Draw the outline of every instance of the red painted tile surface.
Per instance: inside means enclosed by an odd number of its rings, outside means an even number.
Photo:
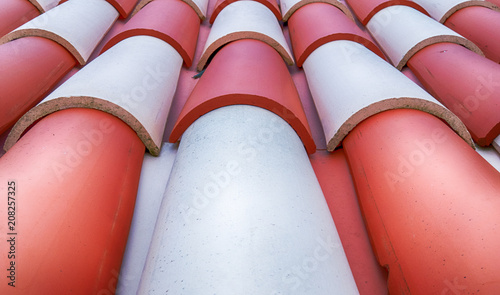
[[[234,2],[239,1],[237,0],[217,0],[213,11],[211,14],[210,20],[210,24],[213,24],[217,16],[225,7]],[[266,6],[269,10],[271,10],[278,20],[282,20],[282,16],[276,0],[255,0],[260,3],[261,3]]]
[[[138,0],[105,0],[108,2],[118,11],[122,19],[123,18],[127,18],[135,7],[138,2]],[[61,4],[68,1],[69,0],[62,0],[58,3]]]
[[[197,118],[210,111],[227,105],[242,104],[254,105],[265,108],[279,115],[293,127],[301,138],[308,152],[313,153],[316,148],[297,92],[286,66],[278,52],[268,45],[260,41],[254,40],[237,40],[223,47],[216,55],[203,75],[186,102],[169,139],[170,142],[176,142],[182,134]]]
[[[369,36],[364,32],[350,19],[339,9],[329,4],[323,3],[311,3],[300,8],[289,18],[288,25],[297,66],[301,67],[303,63],[312,52],[323,44],[337,40],[350,40],[364,45],[382,58],[384,58],[382,51],[371,41]]]
[[[371,247],[369,239],[363,220],[358,203],[354,185],[351,176],[343,149],[340,149],[332,153],[325,151],[319,151],[310,156],[312,165],[324,194],[341,240],[345,252],[360,294],[363,295],[383,295],[387,294],[387,272],[378,263]]]
[[[84,109],[70,109],[51,114],[35,125],[0,161],[0,192],[7,197],[7,180],[16,181],[16,223],[14,232],[18,232],[16,250],[18,255],[15,260],[17,283],[16,288],[9,287],[4,278],[0,287],[0,294],[112,294],[118,275],[131,221],[145,147],[130,127],[120,120],[103,112]],[[0,244],[0,251],[5,254],[9,252],[10,243],[4,242]],[[0,206],[0,215],[7,217],[7,206]],[[2,228],[3,234],[7,233],[7,219]],[[6,255],[2,262],[8,261]]]
[[[0,133],[2,133],[12,126],[22,115],[44,98],[63,77],[76,65],[76,61],[70,53],[56,42],[40,37],[26,37],[6,43],[0,46],[0,87],[1,90],[0,95],[1,104],[0,113]]]
[[[366,25],[375,14],[385,8],[390,6],[399,5],[403,5],[411,7],[416,9],[426,14],[428,13],[421,6],[416,3],[412,1],[406,0],[346,0],[346,1],[362,24],[366,26]]]
[[[198,16],[192,8],[184,2],[179,0],[157,0],[148,4],[129,20],[118,33],[107,42],[102,51],[103,52],[107,50],[124,39],[134,36],[141,35],[146,35],[156,37],[163,40],[176,49],[183,58],[187,66],[191,66],[194,56],[200,24]]]
[[[40,13],[35,6],[30,3],[26,0],[3,0],[0,4],[0,37],[1,37],[18,27],[30,20],[40,15]]]
[[[486,57],[498,63],[500,62],[500,12],[479,6],[472,6],[459,10],[448,18],[444,24],[450,28],[476,44],[482,50]]]
[[[469,130],[475,142],[483,146],[489,145],[500,133],[500,81],[500,65],[490,60],[478,55],[462,46],[451,43],[439,43],[424,48],[418,52],[409,60],[408,65],[426,88],[430,92],[461,119]]]
[[[417,110],[391,110],[371,117],[358,125],[344,141],[344,147],[367,226],[379,263],[389,268],[389,290],[390,294],[464,294],[496,294],[500,288],[500,252],[499,216],[500,204],[500,174],[438,118]]]

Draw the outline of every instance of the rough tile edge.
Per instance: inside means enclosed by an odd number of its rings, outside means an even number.
[[[197,66],[197,71],[202,71],[207,65],[210,59],[218,49],[229,43],[233,41],[245,39],[252,39],[264,42],[275,49],[282,57],[286,64],[290,66],[294,65],[294,61],[292,57],[286,49],[277,41],[273,38],[265,34],[259,32],[249,31],[241,31],[228,34],[216,40],[205,50],[200,59]]]
[[[301,67],[310,54],[323,45],[327,43],[342,40],[355,42],[361,44],[384,60],[387,60],[380,48],[376,45],[370,40],[364,37],[355,34],[347,33],[340,33],[338,34],[332,34],[321,38],[310,44],[304,51],[302,55],[298,57],[296,61],[297,67]]]
[[[131,12],[131,10],[135,7],[137,0],[135,0],[135,4],[131,5],[130,9],[125,7],[119,2],[123,2],[119,0],[105,0],[109,3],[114,7],[119,14],[120,14],[121,18],[127,18]]]
[[[212,25],[218,15],[225,7],[234,2],[238,1],[240,0],[225,0],[215,7],[210,18],[209,23]],[[263,0],[254,0],[266,6],[269,10],[273,12],[279,22],[283,19],[282,18],[281,12],[277,4],[274,0],[274,3],[276,3],[276,6],[271,5],[269,1]]]
[[[500,9],[495,5],[494,4],[487,1],[473,0],[469,1],[466,1],[456,5],[450,9],[438,20],[440,23],[444,24],[449,17],[459,10],[469,7],[474,6],[479,6],[488,8],[496,11],[500,11]]]
[[[461,120],[453,113],[444,107],[429,101],[417,98],[407,97],[403,97],[401,98],[392,98],[383,100],[372,104],[358,111],[349,117],[340,127],[335,134],[333,138],[327,140],[327,150],[333,152],[336,148],[340,146],[343,140],[351,130],[352,130],[362,121],[376,114],[386,111],[396,109],[413,109],[422,111],[438,117],[444,121],[469,145],[475,150],[475,145],[469,132]]]
[[[29,2],[38,9],[40,13],[45,13],[46,11],[44,7],[36,0],[28,0],[28,2]],[[56,5],[58,4],[58,0],[56,0]]]
[[[434,36],[421,41],[414,46],[404,55],[400,61],[396,62],[392,61],[393,64],[400,72],[403,68],[411,58],[414,55],[422,49],[428,46],[439,43],[453,43],[461,45],[474,52],[484,57],[485,56],[481,49],[471,41],[465,38],[457,36],[451,35],[441,35],[437,36]]]
[[[234,105],[247,105],[259,107],[270,111],[279,116],[289,124],[295,131],[301,140],[308,154],[313,154],[316,150],[316,145],[308,126],[304,126],[302,122],[292,111],[281,104],[273,100],[266,97],[247,94],[231,94],[212,98],[198,105],[185,115],[177,120],[169,137],[169,142],[172,143],[179,141],[183,133],[200,117],[205,114],[222,107]]]
[[[131,114],[120,106],[102,99],[93,97],[77,96],[72,97],[60,97],[40,104],[33,108],[20,118],[14,126],[5,141],[4,150],[7,151],[14,145],[31,125],[38,120],[48,115],[64,109],[77,108],[86,108],[99,110],[110,114],[120,119],[133,129],[149,151],[154,156],[158,156],[160,152],[161,142],[154,142],[151,136],[144,126]]]
[[[36,29],[30,28],[32,29],[27,29],[15,30],[0,39],[0,45],[18,39],[25,37],[40,37],[48,39],[53,41],[59,44],[67,50],[73,55],[80,65],[85,65],[90,57],[83,57],[80,53],[69,41],[53,32],[41,29]]]
[[[336,0],[304,0],[299,2],[294,5],[284,14],[282,19],[284,23],[285,22],[288,21],[292,14],[300,8],[306,5],[313,3],[323,3],[330,4],[336,7],[342,11],[347,16],[355,22],[356,21],[353,14],[349,8],[344,4]]]
[[[194,2],[191,0],[181,0],[190,6],[196,13],[200,19],[200,21],[204,21],[206,17],[206,12],[203,12],[199,6]],[[143,0],[137,4],[134,10],[131,14],[132,17],[138,12],[145,6],[155,0]]]
[[[429,13],[421,6],[415,2],[407,0],[390,0],[392,1],[387,1],[376,6],[364,19],[360,19],[362,25],[366,27],[368,23],[373,17],[376,14],[386,8],[393,6],[401,5],[403,6],[407,6],[417,10],[425,15],[430,17]]]
[[[153,29],[141,28],[136,28],[121,32],[113,37],[106,44],[103,48],[100,54],[102,54],[117,44],[126,39],[131,38],[137,36],[147,36],[154,37],[163,41],[167,43],[173,47],[182,57],[184,62],[188,68],[191,67],[194,57],[194,52],[191,54],[188,53],[178,41],[168,35]]]

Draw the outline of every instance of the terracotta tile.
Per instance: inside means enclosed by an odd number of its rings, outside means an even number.
[[[1,91],[0,96],[2,98],[0,110],[0,133],[4,132],[15,124],[20,117],[44,98],[65,75],[76,65],[76,61],[70,53],[57,43],[51,40],[39,37],[25,37],[0,45],[0,87]]]
[[[366,26],[373,16],[385,8],[392,6],[400,5],[411,7],[421,12],[422,13],[427,14],[426,10],[414,1],[406,0],[346,0],[346,1],[362,24]]]
[[[278,51],[288,65],[294,64],[292,56],[282,32],[280,25],[271,11],[264,5],[254,1],[238,1],[230,4],[220,12],[211,29],[207,40],[204,47],[204,52],[198,63],[197,69],[200,71],[206,66],[210,58],[214,55],[217,50],[229,42],[241,39],[253,39],[260,40],[267,43]]]
[[[1,158],[0,165],[1,193],[7,197],[7,180],[15,181],[17,205],[15,231],[17,235],[15,267],[17,279],[15,288],[9,286],[5,277],[0,286],[0,294],[51,294],[57,292],[68,294],[95,294],[114,291],[109,287],[117,278],[117,272],[120,268],[132,216],[144,151],[144,146],[131,129],[120,120],[103,112],[85,109],[71,109],[52,114],[39,122],[22,138],[20,142]],[[7,254],[9,244],[5,241],[0,247]],[[7,217],[7,206],[1,206],[0,213]]]
[[[269,110],[279,115],[292,126],[303,141],[304,145],[309,153],[313,153],[316,148],[296,89],[288,71],[279,54],[270,46],[260,41],[254,40],[238,40],[227,45],[218,52],[194,89],[182,110],[170,136],[169,141],[176,142],[190,125],[198,118],[204,114],[220,107],[236,104],[246,104],[258,106]]]
[[[103,52],[107,50],[124,39],[139,35],[149,35],[160,39],[168,43],[177,50],[184,60],[187,67],[191,66],[194,56],[200,24],[198,17],[194,11],[185,2],[178,0],[156,0],[145,7],[136,15],[130,20],[107,42],[102,51]]]
[[[138,0],[104,0],[110,3],[116,10],[120,14],[121,18],[128,18],[134,7],[136,7]],[[61,0],[60,4],[61,4],[68,1],[69,0]]]
[[[136,36],[124,40],[91,62],[48,96],[38,105],[23,116],[16,124],[5,143],[5,150],[11,148],[27,128],[37,120],[51,113],[68,108],[87,108],[98,109],[118,117],[128,124],[137,134],[151,154],[158,155],[162,141],[163,133],[172,98],[176,88],[180,70],[182,65],[182,58],[175,49],[166,43],[156,38],[148,36]]]
[[[446,121],[469,145],[474,146],[468,131],[457,116],[444,107],[429,94],[415,84],[403,74],[362,45],[356,42],[340,40],[328,43],[315,50],[304,63],[304,69],[324,130],[328,150],[332,151],[340,145],[347,134],[361,122],[371,116],[391,109],[406,108],[411,108],[428,112]]]
[[[324,194],[337,229],[347,258],[359,291],[359,295],[385,295],[388,293],[387,286],[387,272],[378,263],[371,247],[368,235],[363,220],[359,206],[353,182],[343,150],[339,149],[331,153],[324,151],[320,151],[310,156],[311,163],[313,167]]]
[[[31,4],[25,0],[5,0],[1,2],[0,11],[0,38],[6,34],[30,20],[40,15],[40,12]]]
[[[485,7],[493,9],[497,7],[489,1],[479,0],[472,1],[468,0],[442,0],[438,1],[424,0],[413,0],[425,9],[429,14],[433,18],[438,22],[443,23],[452,15],[458,11],[467,7]]]
[[[213,23],[218,15],[225,7],[234,2],[239,1],[237,0],[217,0],[213,11],[210,18],[210,24],[214,24]],[[278,21],[282,21],[282,17],[280,9],[276,1],[277,0],[255,0],[258,2],[264,5],[270,10],[271,10],[276,17]]]
[[[366,26],[375,39],[394,65],[400,70],[405,66],[407,61],[416,53],[423,48],[436,43],[449,42],[462,45],[477,53],[482,55],[481,51],[475,44],[443,25],[414,9],[407,6],[400,5],[386,8],[375,14]]]
[[[474,53],[462,46],[451,43],[441,43],[426,47],[412,57],[408,64],[412,70],[429,91],[462,120],[469,130],[475,142],[482,146],[488,146],[500,133],[500,102],[498,98],[500,94],[500,65]]]
[[[27,0],[31,3],[42,13],[44,13],[58,5],[60,1],[58,0]]]
[[[500,174],[438,118],[417,110],[392,110],[375,115],[359,124],[344,141],[344,149],[347,157],[371,240],[380,264],[389,267],[389,294],[445,294],[454,293],[451,288],[462,293],[495,294],[500,288],[500,271],[499,258],[500,236],[498,227],[500,204]]]
[[[209,0],[182,0],[185,2],[196,12],[200,19],[200,20],[204,20],[206,16],[207,12],[207,9]],[[133,15],[134,15],[145,6],[149,3],[150,3],[154,0],[141,0],[137,5],[132,14]]]
[[[293,128],[277,115],[262,108],[245,105],[233,105],[214,110],[202,116],[191,125],[182,137],[170,179],[166,189],[138,294],[146,294],[152,292],[182,294],[225,294],[308,294],[326,295],[335,290],[341,294],[359,294],[328,208],[302,142]]]
[[[354,16],[351,11],[346,5],[345,0],[281,0],[280,3],[281,10],[283,17],[283,21],[288,21],[291,16],[299,9],[302,7],[312,3],[322,3],[329,4],[337,8],[342,11],[345,15],[354,20]]]
[[[382,58],[385,58],[381,51],[370,39],[367,34],[360,30],[356,24],[341,11],[335,7],[331,5],[323,3],[313,3],[305,6],[296,11],[289,19],[288,24],[292,42],[292,45],[297,66],[301,67],[306,58],[317,48],[326,43],[337,40],[350,40],[364,45]]]
[[[444,24],[448,27],[475,43],[482,51],[486,57],[500,64],[500,32],[498,29],[500,26],[500,12],[482,7],[468,7],[458,11],[449,17]]]
[[[70,2],[60,5],[25,24],[0,39],[0,44],[16,39],[28,36],[35,36],[47,38],[55,41],[60,44],[73,54],[80,64],[84,65],[94,50],[119,15],[114,8],[105,1],[97,0],[72,0]]]

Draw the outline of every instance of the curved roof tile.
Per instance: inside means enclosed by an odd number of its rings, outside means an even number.
[[[204,47],[203,53],[196,68],[200,71],[205,67],[212,56],[219,48],[232,41],[243,39],[253,39],[260,40],[270,45],[278,51],[288,65],[293,65],[294,62],[281,28],[277,20],[271,11],[261,3],[253,1],[237,1],[229,5],[220,12],[211,29],[207,40]]]
[[[338,9],[331,5],[322,3],[312,3],[301,8],[289,18],[288,24],[294,53],[297,66],[301,67],[303,63],[314,50],[324,44],[332,41],[341,40],[349,40],[360,43],[381,57],[385,59],[385,57],[381,50],[372,42],[370,36],[364,32],[350,19]]]
[[[291,16],[300,8],[309,4],[316,3],[323,3],[332,5],[340,10],[346,15],[354,21],[354,17],[350,9],[346,5],[344,0],[280,0],[280,4],[283,17],[283,21],[288,21]]]
[[[451,29],[455,31],[476,44],[483,52],[485,56],[495,62],[500,63],[500,12],[479,6],[473,6],[471,7],[467,7],[456,12],[448,18],[444,24]]]
[[[359,43],[341,40],[328,43],[315,50],[304,63],[304,69],[324,130],[328,150],[332,151],[340,145],[349,132],[365,119],[376,114],[390,109],[407,108],[416,109],[433,114],[447,122],[469,145],[474,146],[469,133],[464,125],[457,116],[443,106],[430,95],[410,80],[406,76]]]
[[[31,3],[42,13],[44,13],[58,5],[60,1],[58,0],[27,0]]]
[[[85,108],[98,109],[120,118],[136,132],[152,155],[158,155],[160,150],[166,121],[174,93],[177,85],[179,73],[182,66],[182,59],[176,50],[168,44],[156,38],[148,36],[136,36],[124,40],[101,55],[78,72],[22,117],[13,128],[5,144],[5,150],[11,148],[27,128],[37,120],[49,114],[62,109],[75,108]]]
[[[187,66],[190,67],[194,57],[200,24],[198,17],[191,7],[184,2],[179,0],[157,0],[142,8],[138,14],[133,16],[119,32],[108,41],[102,50],[104,52],[121,41],[127,38],[139,35],[146,35],[158,38],[168,43],[177,50],[182,57]]]
[[[104,36],[118,17],[118,13],[110,4],[105,1],[99,0],[73,0],[56,7],[23,25],[0,39],[0,44],[16,39],[28,36],[37,36],[47,38],[55,41],[60,44],[73,54],[80,64],[83,65],[87,62],[90,56]]]
[[[452,43],[440,43],[426,47],[412,57],[408,65],[430,92],[461,119],[469,130],[475,142],[483,146],[489,145],[500,133],[500,83],[500,65],[490,60],[478,55],[463,47]]]
[[[237,0],[217,0],[217,1],[209,21],[212,25],[218,15],[225,7],[234,2],[239,1]],[[278,21],[282,20],[280,9],[276,1],[277,0],[255,0],[258,2],[264,5],[270,10],[271,10],[276,17]]]
[[[28,2],[24,0],[3,0],[0,5],[0,38],[6,34],[30,20],[40,15],[40,12],[33,5]]]
[[[488,1],[482,0],[442,0],[438,1],[428,0],[413,0],[425,9],[429,14],[433,18],[441,23],[443,23],[452,15],[456,12],[464,8],[469,7],[476,6],[485,7],[493,9],[499,8],[492,3]]]
[[[412,56],[424,47],[434,44],[444,42],[448,42],[460,44],[481,55],[481,51],[475,44],[443,25],[429,17],[410,7],[401,5],[399,6],[392,6],[379,11],[368,23],[367,28],[387,55],[395,67],[401,70]]]
[[[408,0],[345,0],[352,9],[362,24],[366,26],[373,16],[383,9],[391,6],[400,5],[411,7],[425,14],[427,14],[426,10],[414,1]]]
[[[310,153],[314,153],[316,147],[299,97],[295,86],[286,66],[276,51],[265,43],[255,40],[240,40],[231,43],[221,49],[204,73],[185,104],[169,138],[169,142],[176,142],[190,125],[198,118],[204,114],[220,107],[237,104],[245,104],[257,106],[270,110],[280,116],[292,126],[302,140],[306,149]]]
[[[32,107],[36,105],[76,64],[76,61],[70,53],[54,41],[39,37],[26,37],[9,42],[0,46],[0,90],[1,105],[0,110],[0,134],[13,126],[18,119]]]
[[[187,3],[197,14],[200,19],[200,20],[204,20],[206,16],[207,12],[208,4],[209,0],[181,0]],[[133,11],[132,16],[139,12],[143,7],[155,0],[141,0]]]

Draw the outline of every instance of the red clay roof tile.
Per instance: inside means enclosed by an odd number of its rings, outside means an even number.
[[[115,9],[105,1],[97,0],[73,0],[56,7],[23,25],[0,39],[0,44],[16,39],[28,36],[37,36],[47,38],[55,41],[60,44],[73,54],[79,63],[83,65],[87,62],[91,54],[115,21],[118,15]]]
[[[102,291],[113,291],[111,282],[117,279],[116,272],[120,267],[132,217],[144,150],[144,145],[129,127],[117,118],[100,111],[84,109],[71,109],[52,114],[39,122],[22,138],[20,143],[2,157],[0,163],[0,179],[15,181],[16,220],[15,230],[22,238],[23,243],[16,244],[17,255],[15,259],[16,276],[22,276],[28,283],[15,282],[15,288],[8,285],[5,278],[0,286],[0,294],[50,294],[56,292],[65,293],[96,294]],[[7,181],[1,188],[2,194],[7,195]],[[0,212],[6,215],[6,205]],[[23,252],[24,259],[19,256],[18,252]]]
[[[346,0],[347,4],[349,5],[356,15],[362,24],[366,26],[373,16],[383,9],[391,6],[400,5],[411,7],[427,15],[427,11],[418,4],[413,1],[409,0]]]
[[[40,15],[40,12],[31,4],[25,0],[3,0],[0,7],[0,38],[6,34],[30,20]]]
[[[254,40],[239,40],[230,43],[220,50],[206,70],[185,104],[169,138],[169,142],[176,142],[187,128],[198,118],[209,111],[228,105],[241,104],[247,104],[261,107],[269,110],[280,116],[292,126],[300,137],[309,153],[313,153],[316,148],[312,138],[308,123],[295,87],[286,66],[278,53],[270,46],[260,41]]]
[[[500,174],[461,139],[438,118],[416,110],[392,110],[375,115],[359,124],[344,141],[344,146],[370,237],[379,263],[389,269],[389,294],[439,294],[454,293],[449,289],[457,285],[457,290],[485,294],[495,294],[500,288],[500,264],[496,263],[500,260],[500,233],[498,229],[500,205]]]
[[[28,111],[46,96],[61,79],[76,65],[76,61],[70,53],[54,41],[39,37],[26,37],[6,43],[0,46],[0,86],[1,92],[0,96],[1,100],[0,115],[0,134],[4,132],[15,124],[22,115]]]
[[[177,50],[184,60],[187,67],[191,66],[194,56],[200,25],[198,17],[194,11],[184,1],[176,0],[156,0],[143,8],[122,27],[106,44],[102,50],[104,52],[121,41],[127,38],[138,35],[149,35],[160,39],[168,43]]]
[[[198,63],[197,69],[200,71],[205,67],[217,50],[229,42],[241,39],[253,39],[260,40],[268,44],[278,51],[289,66],[294,64],[293,58],[280,26],[277,20],[271,11],[261,3],[253,1],[237,1],[230,4],[220,12],[211,29],[207,40],[204,47],[203,54]]]
[[[210,18],[210,24],[214,24],[213,23],[218,15],[225,7],[234,2],[238,1],[240,0],[217,0],[213,11]],[[269,10],[271,10],[276,17],[278,21],[282,20],[280,9],[276,1],[277,0],[255,0],[260,3],[261,3],[266,6]]]
[[[475,142],[483,146],[489,145],[500,133],[500,102],[498,98],[500,94],[500,65],[490,60],[478,55],[463,47],[452,43],[439,43],[424,48],[410,59],[408,65],[430,92],[461,119],[469,130]]]
[[[349,40],[360,43],[365,46],[376,54],[385,59],[385,57],[381,50],[372,42],[368,34],[364,32],[350,19],[341,11],[332,5],[322,3],[313,3],[302,7],[293,14],[288,21],[289,30],[291,37],[292,45],[297,66],[301,67],[303,63],[312,52],[317,48],[326,43],[337,40]]]
[[[448,27],[475,43],[482,51],[486,57],[500,64],[500,12],[482,7],[468,7],[458,11],[449,17],[444,24]]]
[[[137,134],[151,154],[157,156],[160,150],[165,126],[171,103],[177,84],[180,70],[182,66],[182,58],[173,47],[161,40],[150,36],[134,36],[123,41],[113,47],[86,66],[48,96],[39,104],[24,115],[15,125],[6,141],[5,150],[10,149],[30,125],[48,114],[69,108],[87,108],[98,109],[111,114],[121,119],[129,125]]]
[[[304,6],[314,3],[322,3],[329,4],[341,10],[343,13],[354,21],[354,16],[351,11],[346,5],[344,0],[280,0],[280,4],[283,17],[283,21],[288,21],[291,16],[299,9]]]

